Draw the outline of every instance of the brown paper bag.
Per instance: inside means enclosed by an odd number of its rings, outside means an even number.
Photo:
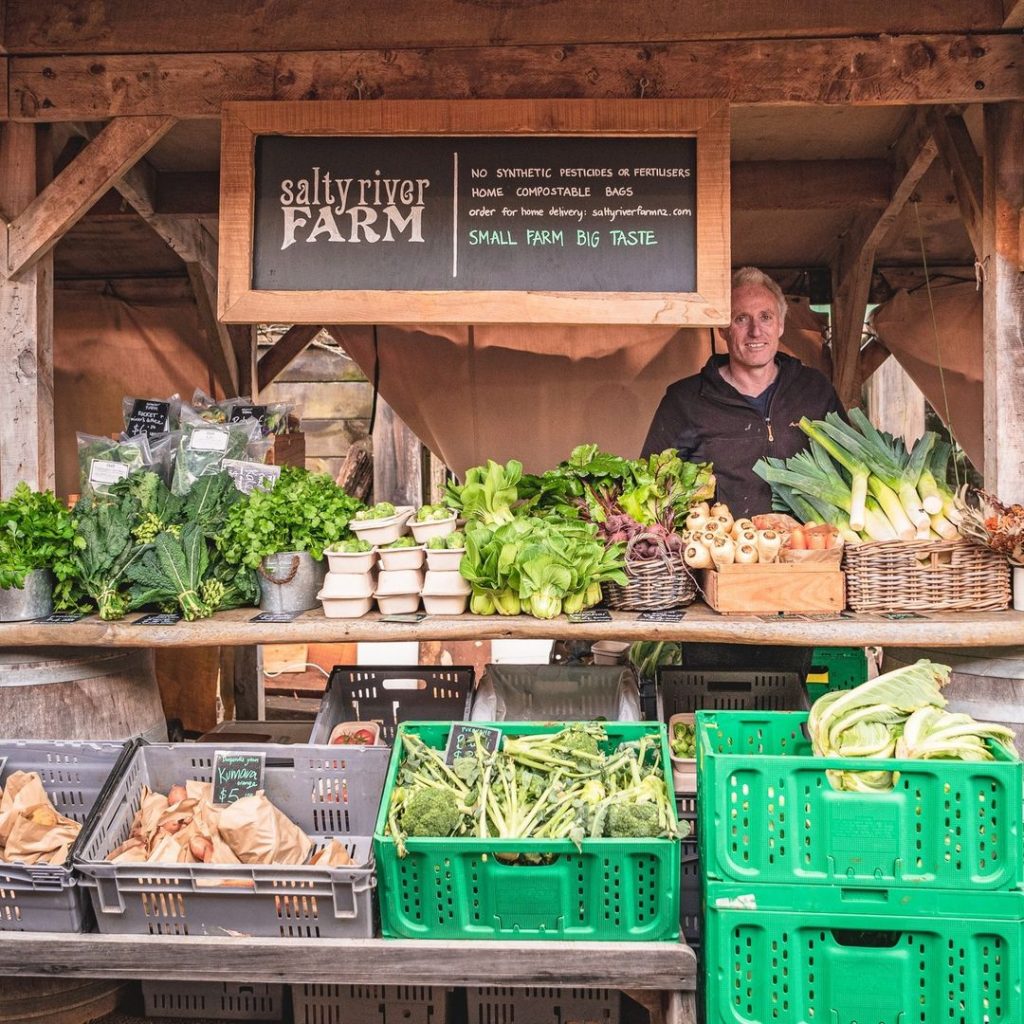
[[[147,860],[151,863],[185,863],[193,860],[190,855],[187,846],[183,847],[178,841],[176,836],[163,833],[155,842]]]
[[[29,809],[42,805],[50,806],[50,802],[37,772],[15,771],[8,778],[7,785],[0,800],[0,847],[6,846],[11,831],[15,826],[20,815]]]
[[[10,831],[4,850],[5,859],[11,862],[33,864],[41,862],[50,863],[62,863],[66,859],[67,851],[77,838],[81,830],[80,824],[57,813],[48,801],[19,814]],[[59,862],[51,859],[63,850],[64,855]]]
[[[311,861],[311,865],[329,867],[356,866],[356,862],[349,854],[344,844],[337,839],[333,839],[326,846],[314,855]]]
[[[220,836],[243,864],[276,864],[289,865],[305,863],[313,847],[310,838],[267,799],[261,790],[253,796],[245,797],[223,808],[220,815],[219,830]]]

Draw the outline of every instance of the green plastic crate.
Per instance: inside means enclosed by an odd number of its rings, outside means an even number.
[[[1022,764],[999,749],[996,762],[976,762],[815,758],[803,730],[808,716],[802,712],[718,712],[697,712],[698,838],[704,874],[708,879],[763,884],[915,885],[932,889],[1014,890],[1024,881],[1021,844]],[[894,789],[887,793],[835,792],[826,776],[826,769],[899,771]]]
[[[867,682],[868,674],[867,656],[864,648],[844,647],[820,647],[813,649],[807,681],[808,693],[812,700],[827,692],[850,689]],[[822,670],[826,676],[824,680],[814,678],[819,674],[816,670]]]
[[[404,749],[404,735],[411,732],[433,748],[444,750],[451,723],[416,722],[399,725],[374,835],[382,932],[385,937],[440,939],[532,939],[670,941],[678,939],[680,907],[680,842],[667,839],[587,839],[581,852],[569,841],[455,838],[409,838],[406,858],[398,858],[394,840],[385,834],[387,813]],[[610,747],[646,735],[658,736],[667,787],[673,791],[666,728],[661,723],[605,723]],[[533,735],[561,727],[557,723],[485,723],[512,735]],[[503,863],[494,854],[511,852],[556,853],[556,859],[550,864]]]
[[[1021,986],[1024,957],[1024,932],[1019,894],[876,890],[874,902],[861,890],[852,893],[839,887],[751,886],[712,883],[707,886],[704,943],[706,1024],[744,1024],[776,1022],[820,1022],[824,1024],[1014,1024],[1024,1020]]]

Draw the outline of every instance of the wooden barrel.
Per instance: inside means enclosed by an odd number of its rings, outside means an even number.
[[[7,977],[0,980],[0,1024],[84,1024],[111,1013],[116,1009],[124,984],[119,982],[71,979],[34,978],[26,979]]]
[[[952,670],[949,682],[943,691],[951,711],[966,712],[976,719],[1004,724],[1016,732],[1015,744],[1020,755],[1024,758],[1024,647],[951,648],[884,648],[882,671],[887,671],[913,663],[922,658],[950,666]]]
[[[51,648],[0,648],[0,737],[26,739],[120,740],[140,735],[154,741],[167,740],[166,726],[155,674],[153,651],[143,649],[57,647]]]

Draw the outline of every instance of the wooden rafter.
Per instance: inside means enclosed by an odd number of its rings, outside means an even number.
[[[136,163],[173,125],[175,118],[160,115],[156,116],[114,118],[96,137],[8,226],[6,270],[8,275],[14,275],[48,252],[71,226],[81,218],[88,208]]]
[[[322,329],[319,325],[295,324],[259,359],[257,370],[258,389],[261,391],[268,386],[303,352]]]
[[[859,376],[862,381],[866,381],[891,355],[890,351],[881,343],[877,337],[873,337],[859,350]]]
[[[940,157],[950,176],[964,225],[977,258],[982,258],[982,164],[962,117],[956,113],[947,113],[933,108],[927,112],[927,124],[937,144]]]
[[[646,44],[608,43],[578,45],[458,47],[190,54],[12,57],[9,70],[10,116],[19,120],[99,120],[126,114],[167,114],[182,118],[217,117],[223,103],[230,100],[390,98],[534,98],[556,96],[579,98],[709,98],[749,104],[902,105],[991,102],[1018,97],[1022,89],[1021,40],[1010,34],[942,35],[888,35],[793,39],[711,40]]]
[[[196,262],[186,262],[186,267],[195,298],[201,322],[208,339],[214,373],[220,381],[225,393],[230,396],[238,396],[240,379],[238,362],[231,336],[226,325],[219,322],[216,315],[217,297],[216,278],[208,273]]]
[[[1015,29],[1024,28],[1024,0],[1003,0],[1004,14],[1004,21],[1003,25],[1004,29]]]
[[[915,113],[892,149],[893,185],[890,201],[882,211],[858,214],[841,242],[837,256],[833,263],[833,313],[832,340],[833,382],[841,401],[847,407],[859,404],[861,383],[860,370],[860,352],[864,318],[868,299],[875,256],[879,247],[937,154],[937,146],[922,115]]]

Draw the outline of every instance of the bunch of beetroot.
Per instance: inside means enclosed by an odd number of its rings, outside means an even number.
[[[639,537],[628,550],[627,562],[646,561],[663,557],[666,552],[672,557],[681,557],[685,546],[680,535],[659,522],[649,525],[640,524],[627,515],[613,515],[598,526],[598,535],[608,544],[623,543],[627,544],[635,538]]]

